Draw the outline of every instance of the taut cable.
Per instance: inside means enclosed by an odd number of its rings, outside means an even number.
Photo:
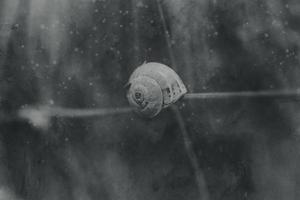
[[[187,93],[184,97],[184,99],[217,99],[236,98],[259,98],[263,97],[276,98],[291,98],[300,97],[300,89],[296,89],[292,90],[272,90],[254,91],[250,91],[230,92],[217,92],[197,93]]]

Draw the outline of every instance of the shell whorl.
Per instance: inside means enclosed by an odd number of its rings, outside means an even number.
[[[134,107],[134,110],[142,115],[150,118],[156,116],[162,109],[167,107],[174,103],[187,92],[186,88],[178,75],[172,69],[165,65],[158,63],[151,62],[142,65],[135,70],[130,77],[129,82],[129,88],[127,93],[127,97],[131,106]]]
[[[135,111],[143,116],[148,117],[153,117],[157,115],[161,110],[163,106],[163,97],[161,89],[159,84],[153,79],[149,77],[145,76],[139,76],[131,80],[129,91],[128,89],[127,97],[130,104],[134,109]]]

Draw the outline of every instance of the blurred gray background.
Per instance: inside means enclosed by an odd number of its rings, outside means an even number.
[[[73,108],[111,108],[128,106],[123,87],[134,69],[145,61],[159,62],[175,67],[190,92],[231,91],[252,91],[274,89],[294,89],[300,87],[299,49],[300,45],[300,2],[296,0],[160,0],[26,0],[0,0],[0,200],[26,199],[31,200],[91,200],[95,199],[112,200],[193,200],[206,198],[206,200],[259,200],[300,200],[300,122],[300,102],[296,99],[281,100],[271,99],[235,99],[195,101],[183,101],[179,103],[186,128],[193,144],[200,170],[204,175],[205,192],[198,189],[195,174],[185,150],[183,138],[174,115],[168,109],[152,120],[140,118],[133,113],[81,119],[52,118],[47,127],[40,128],[18,118],[16,114],[23,105],[46,105]],[[166,29],[170,37],[169,45],[166,39]],[[173,54],[174,60],[170,58],[170,48]]]

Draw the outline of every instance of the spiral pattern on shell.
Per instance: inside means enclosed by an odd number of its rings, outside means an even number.
[[[186,88],[179,76],[172,69],[165,65],[158,63],[151,62],[142,65],[135,70],[130,77],[128,84],[129,87],[127,92],[127,96],[129,103],[134,109],[138,113],[143,116],[151,118],[157,115],[162,109],[167,107],[174,103],[187,92]]]

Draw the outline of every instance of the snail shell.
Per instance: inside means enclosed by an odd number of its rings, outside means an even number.
[[[134,71],[130,77],[128,84],[129,88],[127,92],[127,96],[129,103],[134,109],[135,111],[143,116],[151,118],[157,115],[162,109],[167,107],[174,103],[188,91],[180,78],[176,73],[176,72],[169,67],[160,63],[150,62],[140,66]]]

